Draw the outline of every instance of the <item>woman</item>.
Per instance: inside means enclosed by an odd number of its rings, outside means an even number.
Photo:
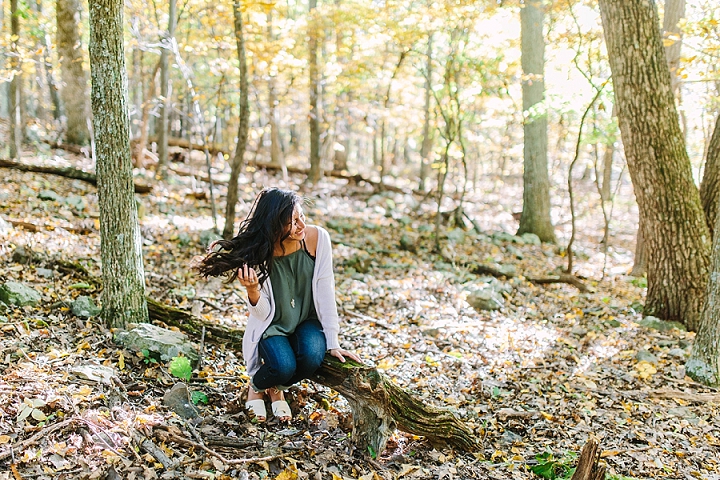
[[[229,283],[237,278],[247,292],[249,317],[243,340],[243,352],[250,381],[246,407],[259,422],[265,421],[267,416],[264,399],[265,393],[269,395],[274,416],[281,421],[290,421],[291,412],[282,392],[289,386],[309,377],[319,368],[327,351],[344,363],[346,357],[359,362],[358,356],[341,348],[338,339],[339,321],[336,307],[330,236],[322,227],[306,225],[300,197],[292,191],[270,188],[262,191],[257,197],[249,215],[241,224],[238,235],[232,239],[214,242],[210,248],[211,252],[200,263],[197,268],[202,276],[217,276],[230,271]]]

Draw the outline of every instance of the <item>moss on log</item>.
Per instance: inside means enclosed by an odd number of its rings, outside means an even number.
[[[206,339],[225,344],[234,349],[241,349],[244,330],[240,329],[234,329],[222,326],[206,321],[201,318],[197,317],[186,311],[165,305],[151,298],[146,297],[149,315],[150,319],[162,322],[168,325],[176,327],[193,336],[200,337],[204,326],[206,333]]]
[[[451,411],[434,407],[415,397],[395,384],[392,380],[374,368],[351,361],[344,363],[328,355],[311,380],[334,389],[348,400],[352,410],[354,427],[353,439],[360,448],[370,450],[370,454],[378,454],[384,450],[387,440],[396,428],[405,432],[426,437],[435,446],[450,446],[466,451],[476,450],[480,444],[471,429],[461,421]]]

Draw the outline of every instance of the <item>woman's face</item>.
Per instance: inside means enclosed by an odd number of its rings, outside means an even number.
[[[298,203],[294,209],[289,226],[289,235],[287,240],[298,241],[302,241],[305,237],[305,229],[306,225],[305,220],[305,216],[302,208]]]

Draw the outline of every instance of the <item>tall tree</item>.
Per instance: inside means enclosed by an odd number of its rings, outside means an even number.
[[[158,156],[157,175],[161,178],[165,178],[167,174],[168,154],[169,119],[171,88],[169,58],[171,53],[176,23],[176,0],[169,0],[168,30],[163,41],[163,48],[161,53],[160,66],[160,92],[162,103],[161,102],[160,118],[157,129],[158,143]]]
[[[685,11],[685,0],[666,0],[665,5],[665,14],[663,20],[663,43],[665,47],[665,53],[671,76],[671,86],[673,93],[679,98],[679,81],[677,73],[681,56],[682,32],[679,25],[679,21],[684,17]],[[640,216],[636,240],[636,246],[634,264],[631,273],[634,276],[643,276],[647,271],[648,258],[647,260],[648,250],[644,245],[645,239],[643,232],[644,225],[642,216]]]
[[[82,145],[89,142],[89,134],[87,124],[89,113],[87,91],[87,79],[83,66],[83,55],[78,27],[80,23],[81,9],[79,0],[57,0],[56,8],[57,46],[58,54],[60,58],[62,83],[61,96],[67,121],[65,139],[68,143]]]
[[[665,4],[663,22],[663,42],[665,46],[665,52],[671,75],[671,84],[673,92],[677,91],[679,85],[678,70],[681,58],[682,36],[682,31],[680,27],[680,21],[685,15],[686,0],[666,0]]]
[[[319,93],[318,41],[318,31],[316,15],[317,0],[309,0],[308,40],[309,60],[308,70],[309,74],[310,96],[310,112],[309,116],[310,136],[310,168],[308,176],[308,180],[312,183],[318,182],[322,176],[320,153],[320,117],[318,97]]]
[[[226,239],[233,237],[236,206],[238,199],[238,182],[246,148],[249,125],[249,112],[247,66],[246,59],[241,5],[239,1],[234,4],[234,26],[239,64],[240,86],[239,111],[239,123],[237,137],[237,144],[231,166],[231,172],[228,187],[225,220],[222,236]]]
[[[123,0],[90,0],[90,61],[91,65],[93,126],[96,138],[98,194],[100,217],[101,253],[103,289],[102,294],[102,317],[109,327],[122,327],[131,322],[148,322],[141,241],[133,185],[127,100],[127,83],[123,39]]]
[[[696,381],[712,386],[720,386],[720,235],[715,235],[713,240],[712,269],[706,292],[706,301],[702,313],[699,327],[690,356],[685,366],[687,374]],[[715,231],[720,230],[719,215],[714,226]]]
[[[690,330],[698,327],[707,283],[710,255],[710,237],[701,206],[699,193],[693,181],[690,162],[686,151],[671,87],[670,74],[663,48],[655,2],[646,0],[600,0],[600,8],[612,74],[619,124],[637,201],[644,223],[643,233],[648,251],[648,287],[645,312],[663,318],[682,321]]]
[[[430,164],[430,154],[432,150],[433,142],[433,136],[430,128],[431,124],[431,104],[432,82],[433,40],[433,33],[431,32],[428,37],[426,56],[426,62],[424,98],[423,122],[421,152],[420,151],[421,161],[419,179],[419,190],[425,191],[425,184],[427,177],[427,170]]]
[[[524,121],[524,142],[523,205],[518,234],[534,233],[544,242],[557,242],[550,216],[550,189],[547,160],[547,118],[544,102],[544,86],[545,42],[543,34],[544,14],[544,7],[541,0],[526,0],[521,12],[521,60],[523,73],[522,88]]]
[[[10,49],[12,53],[10,60],[10,68],[12,72],[12,78],[10,82],[8,91],[9,101],[10,127],[10,157],[17,159],[21,157],[21,144],[23,133],[20,103],[20,95],[21,73],[17,41],[18,43],[20,33],[19,22],[20,13],[18,9],[18,0],[11,0],[10,4],[11,22],[11,36],[12,40]]]
[[[719,114],[708,146],[704,172],[700,188],[700,195],[707,223],[712,234],[715,226],[718,208],[718,202],[720,202],[720,116]]]
[[[270,71],[268,77],[268,112],[270,132],[270,160],[271,164],[280,166],[284,178],[287,182],[287,169],[285,159],[281,152],[281,148],[279,132],[277,106],[278,103],[276,91],[276,72]],[[276,40],[273,28],[273,15],[272,8],[268,9],[266,17],[267,21],[267,30],[268,40],[274,44]]]
[[[53,77],[53,69],[51,57],[51,43],[50,34],[46,31],[39,34],[42,45],[42,50],[43,60],[42,65],[44,69],[46,81],[48,88],[53,109],[52,111],[54,120],[59,120],[61,117],[61,104],[56,83]],[[36,0],[33,6],[38,17],[43,17],[42,4],[42,0]]]

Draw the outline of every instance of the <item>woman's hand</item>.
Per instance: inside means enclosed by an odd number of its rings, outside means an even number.
[[[350,352],[340,348],[335,349],[331,349],[329,353],[333,356],[337,358],[344,363],[345,361],[345,356],[359,363],[363,363],[362,362],[359,356],[352,352]]]
[[[242,267],[238,269],[238,279],[241,285],[246,288],[248,297],[248,299],[253,306],[257,305],[260,298],[260,287],[258,278],[255,270],[246,264]]]
[[[238,279],[241,285],[246,288],[249,292],[253,290],[259,291],[260,287],[258,278],[256,273],[254,269],[245,264],[244,266],[238,269]]]

